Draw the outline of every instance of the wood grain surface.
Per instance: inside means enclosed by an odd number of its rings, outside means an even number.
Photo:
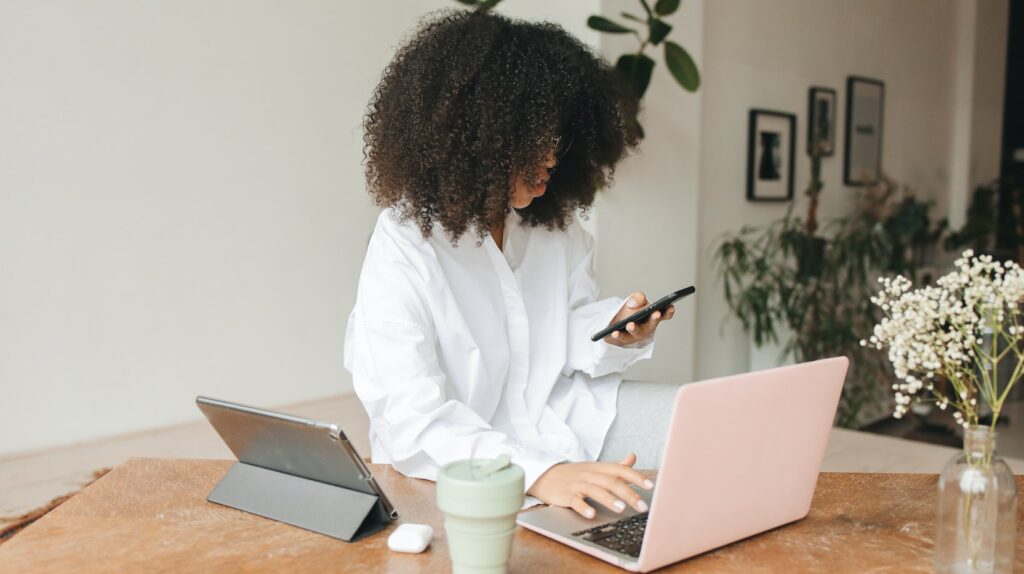
[[[400,521],[432,524],[436,535],[429,550],[417,556],[389,552],[385,542],[392,528],[352,544],[207,502],[205,497],[233,463],[229,461],[135,458],[118,467],[0,547],[0,572],[195,572],[450,572],[442,515],[436,510],[434,483],[404,477],[387,466],[370,465],[376,477],[402,515]],[[666,568],[660,571],[715,573],[801,572],[932,572],[930,565],[937,475],[821,473],[809,516],[802,520]],[[619,569],[519,527],[510,564],[510,572],[624,572]],[[1024,572],[1024,508],[1019,506],[1016,569]],[[1017,476],[1019,488],[1024,492],[1024,477]]]

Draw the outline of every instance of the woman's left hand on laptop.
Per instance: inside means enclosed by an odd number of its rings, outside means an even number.
[[[594,518],[595,510],[583,499],[588,498],[603,505],[615,512],[624,512],[627,503],[641,513],[648,510],[647,504],[636,491],[629,487],[629,483],[635,484],[649,490],[654,486],[653,482],[640,472],[632,468],[636,461],[636,455],[631,453],[624,459],[616,463],[602,462],[582,462],[555,464],[536,480],[527,493],[548,504],[556,506],[569,507],[586,518]]]

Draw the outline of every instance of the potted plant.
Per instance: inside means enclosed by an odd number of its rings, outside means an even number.
[[[884,356],[875,350],[858,346],[863,333],[870,331],[879,316],[870,303],[875,277],[886,272],[914,273],[927,258],[928,249],[937,242],[945,223],[931,224],[930,205],[887,178],[862,190],[860,204],[853,214],[820,224],[816,213],[824,186],[820,176],[821,160],[828,151],[824,142],[811,151],[811,181],[806,192],[808,200],[806,215],[802,219],[790,208],[784,217],[764,227],[746,226],[722,239],[714,253],[727,304],[758,347],[781,343],[783,356],[799,362],[841,355],[851,357],[851,367],[837,413],[837,425],[855,428],[885,415],[889,398],[886,386],[878,383],[889,378]]]
[[[1018,178],[1006,178],[996,180],[977,186],[972,195],[965,223],[961,228],[950,233],[945,242],[945,247],[949,250],[956,251],[968,248],[979,254],[989,254],[1001,260],[1010,259],[1024,265],[1024,183]]]

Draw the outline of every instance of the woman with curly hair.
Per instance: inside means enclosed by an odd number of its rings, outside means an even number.
[[[627,503],[644,512],[647,504],[627,484],[654,486],[633,467],[637,457],[631,453],[614,462],[598,462],[615,417],[622,371],[634,362],[651,356],[657,323],[672,318],[674,307],[594,343],[589,336],[649,303],[642,292],[601,300],[593,274],[593,240],[580,226],[576,214],[591,207],[597,187],[609,184],[616,164],[636,144],[635,100],[607,64],[557,25],[525,23],[485,12],[445,12],[423,22],[386,68],[370,102],[364,122],[365,162],[369,192],[382,211],[369,243],[346,336],[345,363],[369,418],[373,462],[387,463],[408,476],[435,479],[439,467],[453,460],[507,454],[525,470],[527,493],[549,504],[571,507],[586,517],[595,515],[585,496],[620,513]]]

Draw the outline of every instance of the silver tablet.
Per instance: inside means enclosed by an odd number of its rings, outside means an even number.
[[[398,514],[382,490],[374,480],[370,472],[343,432],[337,425],[201,396],[197,396],[196,404],[240,462],[377,496],[390,519],[396,519]]]

